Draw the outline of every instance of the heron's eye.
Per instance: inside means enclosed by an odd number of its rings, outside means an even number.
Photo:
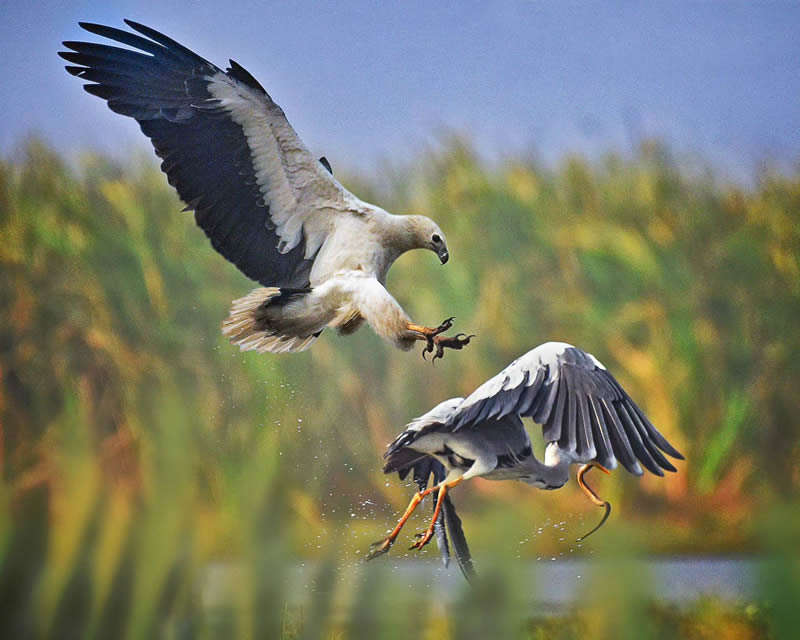
[[[440,243],[441,241],[441,237],[437,234],[433,234],[432,238],[432,242],[435,243]]]

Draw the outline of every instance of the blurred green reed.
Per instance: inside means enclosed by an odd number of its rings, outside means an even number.
[[[358,190],[394,211],[430,214],[447,233],[453,259],[444,269],[425,253],[407,255],[394,267],[388,284],[416,318],[429,324],[456,314],[458,329],[480,334],[468,351],[450,354],[433,369],[413,354],[397,353],[365,330],[351,339],[326,336],[308,353],[285,358],[238,353],[217,331],[229,302],[254,286],[216,255],[148,157],[136,157],[123,165],[90,154],[71,164],[35,140],[0,162],[0,638],[567,638],[588,637],[789,638],[799,626],[798,491],[800,342],[800,176],[763,171],[750,186],[727,184],[705,171],[691,171],[657,144],[645,143],[633,159],[612,154],[594,164],[575,156],[553,170],[516,158],[490,170],[457,139],[382,186],[362,183]],[[574,342],[601,357],[688,459],[670,478],[603,478],[602,491],[615,505],[614,519],[589,548],[569,542],[597,515],[577,491],[535,492],[523,486],[478,481],[454,494],[481,573],[474,590],[457,581],[447,598],[405,566],[411,557],[399,542],[389,557],[365,566],[358,560],[402,510],[411,488],[381,475],[379,452],[406,421],[448,396],[464,394],[520,353],[549,338]],[[710,597],[683,609],[657,602],[648,590],[647,553],[749,552],[763,557],[758,602],[728,603]],[[576,612],[529,612],[537,555],[563,557],[592,549],[598,559]],[[434,545],[420,556],[436,567]],[[422,527],[424,513],[408,526]]]

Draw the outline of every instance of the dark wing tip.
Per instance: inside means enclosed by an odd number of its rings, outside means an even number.
[[[659,466],[663,469],[670,472],[677,472],[677,468],[673,465],[665,458],[661,457],[658,461]]]
[[[114,96],[114,91],[111,87],[99,84],[84,84],[83,86],[84,90],[91,94],[101,98],[105,100],[109,100]]]
[[[88,32],[133,46],[137,45],[134,43],[124,41],[136,36],[118,28],[91,22],[78,22],[79,26]]]
[[[445,495],[442,505],[442,513],[453,550],[454,555],[463,574],[468,583],[472,583],[477,574],[474,567],[470,550],[464,533],[460,517],[457,515],[454,503],[450,499],[450,495]]]
[[[231,58],[229,61],[230,67],[226,70],[229,75],[243,83],[247,86],[251,88],[259,91],[265,95],[268,95],[266,91],[260,83],[245,69]]]

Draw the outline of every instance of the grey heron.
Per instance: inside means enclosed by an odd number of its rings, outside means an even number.
[[[66,71],[85,81],[84,90],[106,101],[112,111],[135,119],[162,161],[161,168],[216,250],[247,276],[262,286],[234,303],[222,330],[240,349],[264,352],[294,352],[309,348],[327,326],[346,336],[354,332],[366,322],[381,336],[406,351],[419,339],[426,342],[423,352],[442,358],[445,348],[460,349],[470,342],[468,335],[442,336],[452,325],[452,317],[434,328],[415,324],[385,287],[387,272],[399,255],[416,248],[434,251],[443,265],[450,259],[444,233],[434,221],[422,215],[395,215],[357,198],[334,177],[327,159],[317,160],[305,146],[278,105],[252,75],[233,60],[225,71],[163,34],[137,22],[125,20],[133,32],[91,23],[79,23],[84,30],[125,46],[66,40],[60,56],[71,63]]]
[[[481,477],[491,480],[518,480],[542,490],[556,490],[569,480],[569,465],[580,465],[577,474],[578,485],[594,504],[604,508],[605,512],[599,524],[580,539],[592,534],[604,524],[611,512],[611,503],[602,499],[586,484],[585,475],[593,466],[607,472],[616,468],[618,461],[631,473],[641,477],[644,468],[659,476],[676,469],[663,454],[682,461],[683,457],[658,431],[616,380],[593,355],[565,343],[548,341],[517,359],[466,397],[446,400],[408,424],[406,428],[389,446],[385,454],[384,473],[397,472],[401,479],[428,459],[433,459],[445,470],[433,485],[417,492],[395,527],[386,538],[374,544],[367,560],[388,552],[408,518],[427,495],[434,494],[436,498],[430,526],[418,536],[411,549],[422,549],[433,537],[441,511],[451,489],[470,478]],[[529,417],[542,426],[546,447],[543,461],[536,459],[522,417]]]

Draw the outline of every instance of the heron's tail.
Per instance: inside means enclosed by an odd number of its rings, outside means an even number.
[[[319,335],[320,331],[303,335],[288,330],[287,323],[281,317],[281,310],[292,300],[311,292],[311,289],[290,289],[274,287],[257,288],[244,297],[233,301],[228,317],[222,322],[222,333],[243,351],[254,350],[261,352],[296,352],[308,349]]]

